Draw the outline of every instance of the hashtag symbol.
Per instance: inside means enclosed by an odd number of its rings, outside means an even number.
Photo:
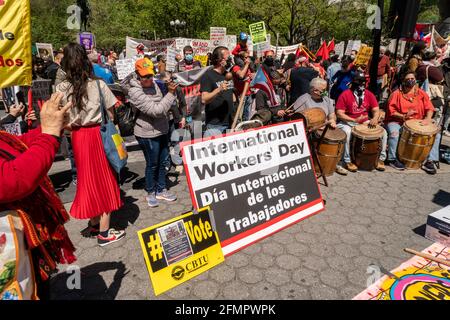
[[[154,234],[156,235],[150,235],[150,239],[147,245],[150,250],[150,252],[153,262],[155,262],[158,260],[162,259],[163,249],[161,245],[160,244],[160,239],[158,234]]]

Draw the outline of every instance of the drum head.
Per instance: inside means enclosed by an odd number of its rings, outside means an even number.
[[[251,129],[258,128],[263,126],[263,124],[261,121],[257,120],[249,120],[251,121],[246,121],[239,123],[236,127],[234,131],[236,132],[239,131],[243,131]]]
[[[369,128],[368,124],[360,124],[352,128],[352,135],[356,136],[363,139],[369,140],[373,140],[380,139],[383,135],[384,131],[382,127],[378,125],[374,128]]]
[[[346,139],[346,134],[342,129],[338,128],[335,129],[329,128],[326,133],[324,139],[337,142],[342,141]],[[323,129],[321,130],[317,130],[317,136],[319,136],[319,139],[322,135],[324,130]]]
[[[424,125],[422,124],[422,120],[418,120],[414,119],[413,120],[409,120],[404,123],[405,128],[409,129],[409,131],[422,135],[433,135],[439,132],[440,128],[436,125],[432,123],[428,125]]]
[[[314,126],[318,126],[326,123],[326,115],[324,111],[320,108],[312,108],[300,112],[305,116],[305,117],[307,121],[307,126],[309,127]]]

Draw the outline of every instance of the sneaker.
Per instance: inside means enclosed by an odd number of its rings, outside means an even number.
[[[146,197],[147,202],[149,207],[158,207],[159,203],[157,200],[156,196],[155,198],[155,193],[152,193],[147,196]]]
[[[398,170],[402,171],[406,169],[405,165],[398,160],[394,160],[389,163],[390,166],[395,169]]]
[[[72,180],[72,185],[77,186],[77,177],[74,177]]]
[[[161,200],[165,200],[171,202],[176,201],[177,199],[177,198],[174,194],[170,192],[166,189],[165,189],[160,192],[157,192],[156,195],[156,199]]]
[[[422,165],[422,169],[426,172],[433,175],[437,173],[436,167],[433,161],[428,160]]]
[[[99,224],[95,225],[92,225],[89,221],[88,223],[88,227],[80,231],[80,233],[83,237],[92,238],[90,237],[95,237],[99,235],[99,229],[100,225]]]
[[[385,171],[385,165],[383,161],[379,160],[376,167],[376,170],[381,171]]]
[[[446,130],[444,130],[443,133],[444,136],[450,137],[450,131]]]
[[[348,175],[348,171],[344,168],[342,166],[338,165],[336,169],[336,173],[340,174],[345,176]]]
[[[346,163],[345,166],[348,171],[352,172],[356,172],[358,171],[358,167],[354,164],[350,162],[348,163]]]
[[[434,161],[434,163],[437,169],[440,170],[440,162],[438,161]]]
[[[125,231],[121,230],[116,230],[112,228],[111,227],[108,231],[108,235],[109,236],[105,237],[100,234],[97,237],[98,245],[102,247],[107,245],[118,241],[124,238],[125,234]]]

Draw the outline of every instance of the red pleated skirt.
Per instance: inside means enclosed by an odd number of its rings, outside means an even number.
[[[90,219],[119,209],[123,204],[120,195],[120,190],[116,176],[118,176],[109,163],[104,150],[100,132],[100,125],[96,126],[75,128],[72,133],[72,144],[77,172],[77,186],[76,195],[69,214],[76,219]]]

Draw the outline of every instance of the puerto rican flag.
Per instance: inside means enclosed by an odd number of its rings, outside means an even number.
[[[259,89],[264,91],[268,96],[272,107],[278,106],[279,104],[278,100],[276,98],[276,94],[273,86],[269,77],[262,67],[260,67],[257,72],[253,80],[250,85],[252,89],[253,88]]]

